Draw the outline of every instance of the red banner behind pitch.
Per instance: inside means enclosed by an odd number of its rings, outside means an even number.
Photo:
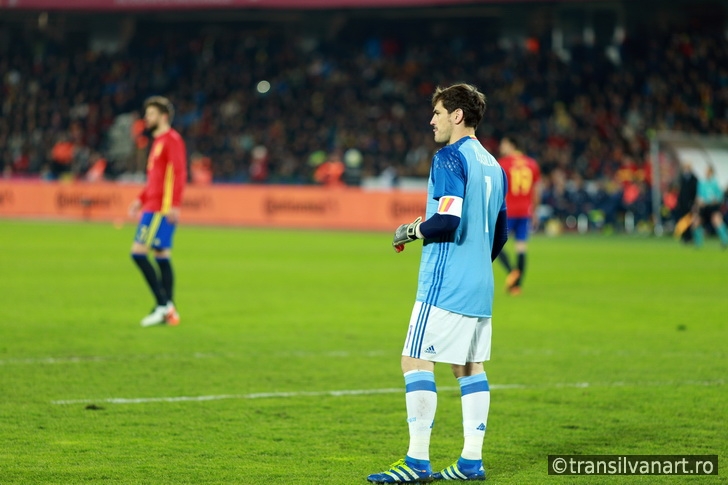
[[[220,186],[191,186],[186,187],[184,195],[181,222],[193,224],[332,229],[391,230],[400,224],[425,214],[426,194],[422,192],[384,191],[367,191],[356,188],[328,188],[297,186],[254,186],[250,185]],[[63,183],[32,181],[0,181],[0,217],[112,221],[120,222],[126,219],[128,206],[141,190],[139,185],[108,183]]]

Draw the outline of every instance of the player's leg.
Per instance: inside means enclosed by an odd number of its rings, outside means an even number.
[[[422,469],[429,468],[429,446],[431,433],[437,406],[437,394],[434,376],[435,363],[433,359],[437,354],[438,342],[428,336],[428,329],[431,331],[443,325],[440,310],[433,306],[422,302],[415,302],[410,319],[407,336],[402,352],[401,365],[405,380],[407,419],[409,426],[410,440],[407,457],[427,464]]]
[[[181,320],[173,299],[174,291],[174,274],[171,257],[171,251],[168,249],[160,251],[155,251],[155,258],[160,274],[162,287],[167,297],[166,307],[167,311],[165,317],[166,323],[173,325],[178,325]]]
[[[431,434],[437,407],[437,394],[434,375],[435,363],[402,355],[401,365],[405,381],[405,397],[410,440],[407,457],[429,465],[429,449]]]
[[[723,215],[718,206],[715,211],[711,215],[711,220],[712,224],[715,229],[716,233],[720,239],[721,245],[724,248],[728,247],[728,231],[726,230],[726,226],[723,220]]]
[[[693,219],[693,239],[696,247],[702,247],[704,240],[704,227],[703,229],[704,213],[705,213],[704,208],[701,208]]]
[[[505,247],[504,247],[499,254],[498,259],[500,261],[507,273],[506,280],[506,290],[509,291],[515,284],[519,276],[519,275],[512,265],[508,254]],[[513,234],[516,229],[516,219],[509,217],[507,220],[508,234]]]
[[[498,256],[498,259],[504,268],[508,275],[513,269],[507,252],[504,246]],[[513,223],[511,218],[507,218],[507,227],[509,235],[512,231]]]
[[[161,220],[161,214],[146,212],[142,216],[138,225],[134,241],[131,248],[131,255],[133,260],[139,269],[143,276],[156,301],[156,305],[152,312],[143,319],[141,323],[144,326],[155,325],[160,323],[164,323],[164,319],[166,311],[167,298],[156,270],[149,261],[148,254],[150,247],[154,240]]]
[[[518,278],[513,287],[522,287],[523,279],[525,274],[527,254],[527,239],[525,239],[520,241],[516,241],[515,246],[516,253],[517,259],[517,264]]]
[[[429,349],[424,344],[423,336],[426,328],[431,323],[430,319],[433,307],[416,301],[411,315],[408,333],[402,354],[401,364],[405,382],[405,401],[410,439],[407,453],[405,457],[392,465],[389,470],[367,476],[367,481],[374,483],[422,483],[431,481],[432,471],[429,459],[429,444],[437,406],[437,394],[434,376],[434,362],[419,357]]]
[[[512,265],[511,265],[509,257],[504,247],[499,254],[498,257],[499,262],[501,263],[507,274],[509,274],[513,269]]]
[[[173,302],[174,286],[174,274],[171,257],[171,253],[176,225],[171,223],[164,217],[161,222],[153,247],[155,251],[155,258],[160,274],[162,287],[167,297],[165,321],[171,325],[178,325],[181,319]]]
[[[488,381],[482,363],[469,363],[464,366],[453,366],[453,371],[458,380],[460,387],[463,418],[464,446],[460,457],[471,462],[477,461],[482,464],[482,450],[490,404],[490,395]]]
[[[527,242],[529,237],[531,221],[530,218],[519,218],[514,221],[515,243],[515,248],[517,263],[516,268],[510,276],[511,279],[506,282],[511,283],[508,287],[509,292],[513,295],[520,294],[523,279],[526,267],[526,260]]]
[[[437,480],[470,481],[485,480],[485,471],[482,461],[482,451],[490,404],[490,395],[489,386],[482,362],[490,359],[491,334],[491,318],[475,318],[470,321],[470,347],[467,353],[467,362],[463,364],[452,364],[453,373],[458,380],[461,392],[462,417],[464,442],[462,451],[457,461],[448,467],[432,475]]]
[[[429,450],[430,438],[437,406],[437,395],[434,378],[434,363],[402,356],[402,361],[405,383],[405,399],[410,439],[406,456],[390,466],[389,470],[369,475],[366,480],[373,483],[423,483],[432,481],[432,470],[429,458]]]
[[[161,284],[167,296],[169,301],[173,301],[174,275],[171,258],[171,252],[168,248],[164,250],[155,250],[155,260],[160,271]]]

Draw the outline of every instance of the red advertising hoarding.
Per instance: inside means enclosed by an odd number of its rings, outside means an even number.
[[[307,186],[215,185],[203,186],[188,185],[184,194],[180,221],[188,224],[324,229],[367,230],[391,230],[403,223],[425,215],[426,193],[419,191],[368,191],[357,188],[329,188]],[[128,222],[127,211],[129,205],[142,189],[141,185],[101,182],[97,183],[77,182],[8,181],[0,179],[0,218],[107,221],[119,223]]]

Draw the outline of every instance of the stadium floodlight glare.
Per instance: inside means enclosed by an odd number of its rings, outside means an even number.
[[[270,82],[266,80],[262,80],[257,84],[256,88],[257,92],[261,94],[265,94],[269,91],[271,86]]]

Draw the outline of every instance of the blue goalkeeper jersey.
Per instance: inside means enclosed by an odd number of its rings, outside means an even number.
[[[417,300],[451,312],[474,317],[492,317],[494,284],[491,254],[496,222],[499,212],[505,211],[506,175],[493,156],[473,137],[466,137],[439,150],[433,158],[428,185],[428,195],[426,213],[427,220],[438,211],[438,200],[444,196],[455,196],[463,199],[461,220],[456,230],[444,236],[424,240],[418,280]]]

